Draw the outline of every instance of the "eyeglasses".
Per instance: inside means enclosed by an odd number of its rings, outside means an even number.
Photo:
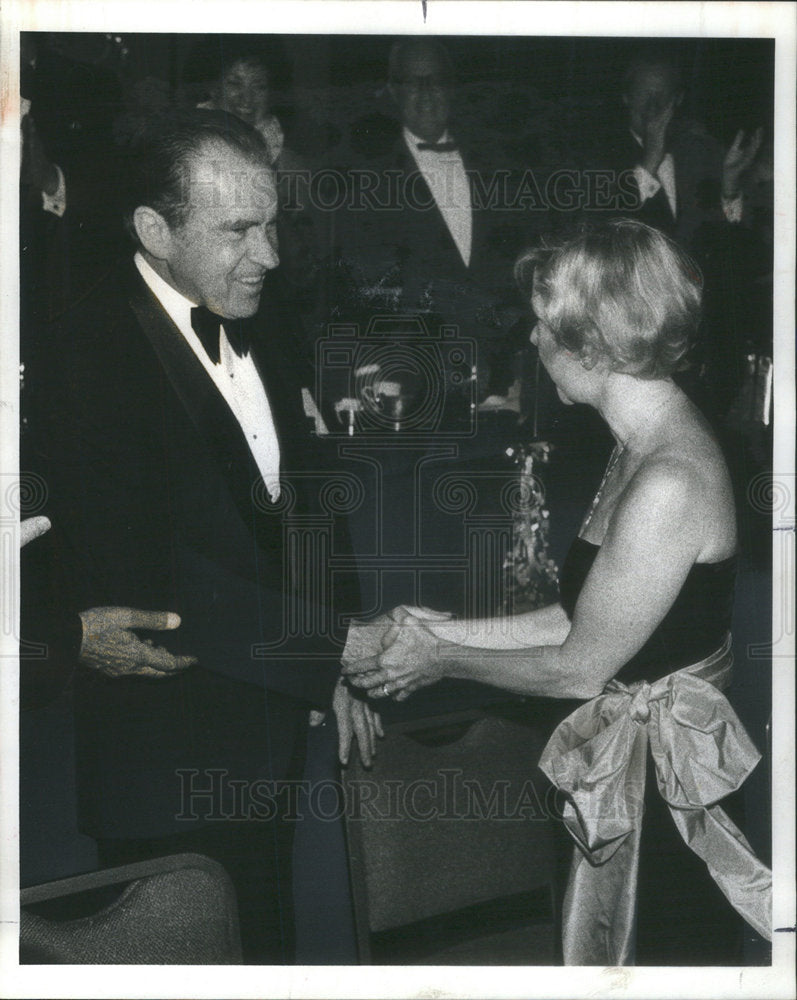
[[[401,77],[399,81],[402,87],[412,91],[420,91],[425,89],[434,90],[441,90],[445,89],[447,84],[445,78],[437,74],[429,74],[427,75],[416,75]]]

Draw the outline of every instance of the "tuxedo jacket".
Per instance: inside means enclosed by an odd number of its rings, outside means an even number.
[[[429,313],[445,324],[457,326],[461,336],[474,339],[481,357],[481,370],[489,373],[490,390],[500,390],[512,382],[508,360],[514,346],[508,336],[507,308],[518,310],[511,268],[524,243],[524,218],[516,211],[501,209],[503,201],[511,202],[512,192],[508,169],[504,176],[464,148],[461,153],[471,189],[472,241],[470,263],[466,266],[443,216],[402,135],[397,136],[387,150],[352,171],[352,202],[358,209],[341,213],[339,232],[341,250],[363,288],[373,288],[379,284],[401,288],[395,311],[407,314]],[[364,200],[358,192],[357,172],[361,169],[377,178],[375,193]],[[380,312],[378,300],[371,311]]]
[[[335,516],[315,502],[334,475],[315,447],[299,396],[305,376],[277,310],[251,350],[268,395],[281,450],[282,495],[275,504],[268,497],[238,424],[192,350],[131,264],[110,276],[57,330],[47,400],[50,418],[45,439],[51,512],[68,599],[79,608],[114,605],[177,611],[183,623],[177,632],[155,634],[154,641],[199,658],[199,665],[165,680],[138,678],[109,679],[85,667],[76,672],[79,795],[83,830],[95,836],[154,836],[186,829],[185,782],[208,788],[210,771],[245,781],[286,777],[310,706],[327,707],[338,672],[341,643],[330,595],[333,585],[324,554],[334,550]]]
[[[686,249],[691,249],[698,239],[702,227],[723,222],[721,200],[722,148],[695,123],[677,122],[671,127],[667,150],[673,158],[675,168],[676,212],[674,216],[663,187],[653,197],[642,202],[632,169],[641,162],[642,150],[627,127],[619,127],[606,141],[605,165],[624,175],[620,188],[621,203],[618,213],[635,217],[672,237]]]
[[[20,189],[21,304],[25,321],[28,314],[45,322],[59,315],[86,293],[125,249],[120,203],[119,156],[113,133],[114,123],[122,108],[121,87],[116,77],[105,69],[80,63],[40,46],[35,71],[23,66],[23,93],[31,103],[29,113],[49,160],[61,168],[66,182],[66,210],[61,218],[43,209],[41,191],[23,182]]]

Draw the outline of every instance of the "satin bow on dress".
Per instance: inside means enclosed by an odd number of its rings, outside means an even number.
[[[565,965],[633,965],[639,852],[648,745],[654,762],[658,788],[685,843],[706,862],[710,874],[735,909],[763,936],[771,941],[771,871],[756,858],[748,842],[717,803],[742,784],[761,758],[721,689],[729,684],[733,660],[728,637],[722,648],[708,658],[653,682],[628,685],[611,680],[602,694],[577,709],[556,728],[541,756],[540,767],[566,797],[563,820],[576,845],[563,908],[563,945]]]

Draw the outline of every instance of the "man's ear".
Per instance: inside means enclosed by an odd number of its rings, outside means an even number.
[[[148,206],[138,206],[133,213],[133,223],[138,238],[143,248],[156,259],[166,259],[169,255],[171,247],[171,231],[169,225],[160,213]]]

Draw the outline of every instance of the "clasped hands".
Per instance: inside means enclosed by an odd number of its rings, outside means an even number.
[[[389,697],[398,702],[406,700],[414,691],[437,682],[444,677],[444,662],[441,655],[445,646],[451,644],[432,631],[431,625],[451,620],[451,614],[432,611],[426,608],[402,606],[367,623],[352,623],[342,659],[343,673],[351,684],[376,699]]]

